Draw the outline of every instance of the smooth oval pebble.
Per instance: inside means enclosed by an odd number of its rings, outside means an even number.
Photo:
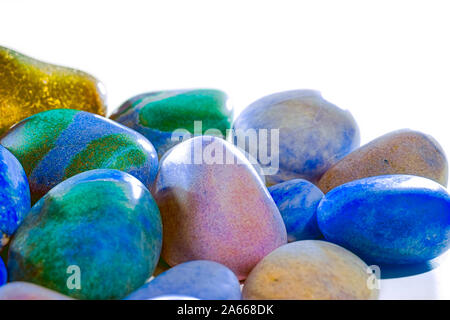
[[[157,171],[158,161],[155,149],[147,139],[138,133],[128,128],[103,117],[86,112],[68,109],[58,109],[40,113],[28,118],[16,125],[1,139],[0,143],[15,155],[25,169],[30,185],[32,201],[34,203],[53,187],[62,181],[79,173],[94,169],[117,169],[129,173],[137,178],[149,188],[152,184]]]
[[[439,184],[426,178],[407,175],[388,175],[361,179],[344,184],[332,190],[327,194],[319,205],[317,212],[319,228],[327,240],[338,244],[350,250],[370,263],[379,264],[397,264],[420,263],[434,258],[447,250],[449,246],[450,228],[450,197],[447,191]]]
[[[425,177],[437,181],[446,187],[448,178],[448,165],[446,157],[442,148],[431,136],[415,131],[405,129],[392,132],[382,136],[357,149],[345,157],[328,170],[322,177],[318,183],[318,187],[325,193],[334,188],[347,182],[373,176],[387,175],[392,174],[407,174]]]
[[[172,140],[172,133],[177,129],[184,129],[193,134],[203,134],[210,129],[217,129],[219,134],[226,137],[226,130],[231,128],[231,123],[233,115],[233,111],[229,103],[227,95],[223,91],[212,89],[185,89],[183,90],[174,90],[151,92],[138,95],[128,100],[122,104],[116,112],[112,114],[110,118],[141,133],[151,141],[155,147],[160,158],[169,149],[179,143],[179,140]],[[194,132],[194,121],[201,121],[199,129],[199,132]]]
[[[234,122],[233,127],[235,134],[249,130],[258,130],[259,134],[262,128],[268,130],[269,142],[272,136],[270,129],[279,130],[279,151],[271,143],[268,147],[270,157],[279,158],[279,168],[276,174],[266,176],[267,183],[271,185],[296,178],[300,178],[315,182],[332,165],[359,145],[360,140],[358,127],[350,112],[343,110],[323,99],[319,92],[311,90],[295,90],[277,93],[261,98],[247,107]],[[262,168],[267,168],[269,164],[261,162],[261,155],[257,154]],[[261,146],[267,146],[259,141],[258,146],[258,154],[261,150]],[[251,152],[247,147],[246,151]]]
[[[0,46],[0,136],[16,123],[32,115],[49,109],[66,108],[74,108],[102,115],[106,115],[106,96],[103,84],[87,73],[73,69],[46,63],[34,59],[7,48]]]
[[[31,283],[25,282],[17,281],[8,283],[0,288],[0,300],[74,300],[67,296],[61,294],[55,291]]]
[[[362,260],[348,250],[328,242],[317,240],[304,240],[287,244],[275,250],[263,259],[251,272],[245,282],[242,293],[244,299],[251,300],[313,300],[376,299],[378,295],[378,289],[369,289],[367,280],[371,273],[367,273],[368,267]]]
[[[240,151],[231,144],[220,138],[207,136],[199,136],[183,142],[173,148],[162,158],[153,191],[154,196],[161,211],[164,229],[164,234],[162,256],[169,266],[192,260],[210,260],[218,262],[230,268],[240,279],[244,279],[255,264],[267,254],[287,241],[286,229],[276,205],[252,166]]]
[[[57,185],[35,204],[17,231],[10,245],[8,265],[9,279],[13,281],[29,281],[75,298],[84,299],[121,299],[144,284],[151,275],[159,259],[162,237],[162,228],[159,210],[148,189],[134,177],[118,170],[98,169],[79,174]],[[77,288],[77,275],[80,275],[81,288]]]
[[[180,264],[164,272],[127,297],[128,300],[143,300],[170,295],[192,297],[203,300],[237,300],[241,299],[240,283],[233,272],[223,265],[212,261],[198,260]]]
[[[291,242],[301,240],[317,239],[322,236],[317,224],[316,208],[323,197],[323,193],[313,184],[308,181],[301,179],[294,179],[269,187],[268,189],[280,212],[286,227],[288,236],[288,241]]]
[[[30,192],[27,177],[20,163],[7,149],[0,145],[0,230],[2,234],[1,245],[2,247],[8,243],[10,237],[16,230],[18,226],[26,216],[31,207],[30,196]]]

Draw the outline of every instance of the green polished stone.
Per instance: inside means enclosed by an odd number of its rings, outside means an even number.
[[[193,90],[180,90],[153,92],[142,94],[134,97],[126,101],[110,118],[139,132],[148,138],[156,148],[160,157],[171,147],[173,147],[177,142],[171,140],[172,132],[178,129],[184,129],[188,131],[192,134],[203,134],[210,129],[216,129],[225,137],[228,129],[230,129],[233,116],[233,111],[229,104],[227,95],[223,91],[211,89],[197,89]],[[201,121],[201,132],[195,132],[195,121]]]

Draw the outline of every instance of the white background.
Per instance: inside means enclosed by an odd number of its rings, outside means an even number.
[[[402,128],[416,129],[433,135],[449,154],[450,150],[449,120],[450,108],[450,6],[444,1],[261,1],[216,1],[212,0],[198,1],[15,1],[0,1],[0,45],[12,48],[38,59],[87,71],[103,81],[107,89],[110,110],[117,108],[124,100],[138,93],[155,90],[200,87],[214,87],[229,92],[237,111],[264,95],[289,89],[308,88],[321,90],[325,98],[343,108],[350,110],[359,124],[363,143],[390,131]],[[434,271],[415,276],[383,281],[381,298],[450,298],[450,262]]]

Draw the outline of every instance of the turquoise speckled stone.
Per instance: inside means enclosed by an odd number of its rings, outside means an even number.
[[[30,198],[30,192],[27,177],[19,161],[6,149],[0,145],[0,230],[2,234],[2,246],[8,242],[9,238],[16,230],[18,226],[26,216],[31,207]]]
[[[322,235],[317,225],[317,218],[316,211],[318,206],[324,195],[320,189],[308,181],[301,179],[295,179],[274,185],[268,188],[271,195],[277,205],[287,229],[288,237],[289,242],[301,240],[319,239]]]
[[[317,210],[318,222],[319,227],[326,239],[342,246],[353,252],[370,263],[379,264],[399,264],[420,263],[434,258],[446,251],[450,244],[450,197],[446,189],[436,182],[426,178],[408,175],[386,175],[360,179],[344,184],[335,188],[328,192],[319,205]]]
[[[297,178],[301,178],[315,183],[326,170],[332,165],[359,146],[360,139],[358,126],[349,111],[343,110],[324,99],[319,92],[311,90],[296,90],[277,93],[264,97],[251,104],[238,116],[233,125],[236,134],[250,130],[257,130],[258,134],[267,129],[268,143],[272,138],[271,130],[278,130],[279,136],[279,148],[259,142],[257,146],[258,152],[258,160],[263,168],[274,167],[279,170],[274,174],[266,175],[266,181],[270,185]],[[278,157],[279,164],[273,162],[269,163],[260,155],[262,146],[267,147],[270,158]]]
[[[162,236],[162,226],[158,208],[149,191],[139,180],[128,174],[117,170],[98,169],[78,174],[57,185],[35,204],[17,231],[10,245],[8,267],[10,281],[25,281],[37,284],[75,298],[86,299],[121,299],[144,284],[152,274],[160,255]],[[81,288],[67,286],[73,267],[78,268],[79,272]]]
[[[241,299],[240,283],[232,271],[223,265],[212,261],[202,260],[198,260],[180,264],[166,271],[158,276],[130,295],[127,299],[132,300],[144,300],[160,296],[171,295],[192,297],[204,300],[237,300]]]
[[[209,129],[217,129],[224,137],[226,134],[226,130],[231,128],[233,112],[226,94],[220,90],[210,89],[186,89],[182,90],[175,90],[151,92],[138,95],[124,102],[119,108],[110,118],[120,123],[137,131],[150,140],[155,147],[160,157],[169,149],[180,141],[172,141],[171,137],[174,130],[179,129],[185,129],[194,135],[194,121],[201,121],[201,134],[203,134]]]
[[[157,171],[158,161],[155,149],[147,139],[138,133],[109,119],[83,111],[67,109],[57,109],[40,113],[32,116],[15,125],[0,141],[3,146],[13,153],[22,165],[27,175],[30,185],[32,201],[34,203],[53,187],[62,181],[79,173],[94,169],[116,169],[129,173],[137,178],[149,188],[152,184]]]

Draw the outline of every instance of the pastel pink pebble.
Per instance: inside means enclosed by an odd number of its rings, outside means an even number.
[[[236,147],[222,139],[208,136],[201,136],[184,141],[168,151],[162,159],[153,190],[153,194],[160,209],[163,222],[163,242],[162,257],[171,266],[193,260],[210,260],[218,262],[230,268],[240,280],[244,279],[255,265],[270,252],[287,242],[286,229],[277,207],[257,173],[250,163]]]

